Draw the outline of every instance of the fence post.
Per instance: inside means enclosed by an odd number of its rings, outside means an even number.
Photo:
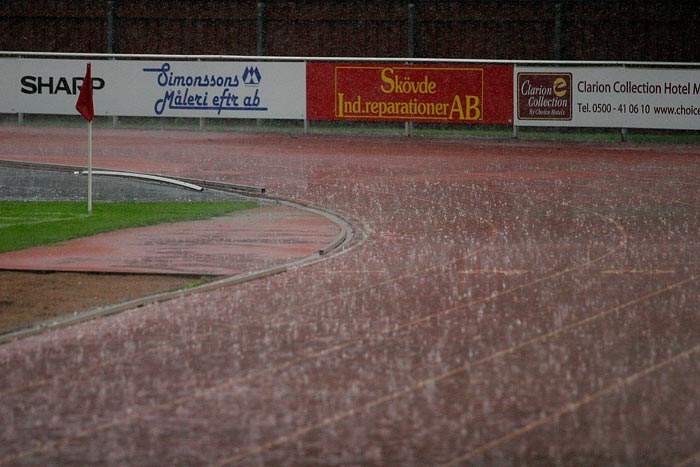
[[[265,3],[262,1],[258,1],[257,4],[256,20],[257,30],[257,44],[256,51],[258,56],[263,56],[266,52],[265,42],[266,38],[265,29]]]
[[[109,54],[113,54],[116,53],[116,38],[115,15],[116,4],[117,0],[108,0],[108,5],[106,23],[107,31],[107,49]],[[117,129],[118,125],[118,116],[113,114],[112,119],[112,127]]]
[[[113,128],[117,128],[118,126],[118,115],[113,115],[112,118],[112,126]],[[115,58],[113,57],[109,59],[111,60],[115,60]]]
[[[562,0],[556,0],[555,4],[554,17],[554,56],[555,60],[562,60],[563,56],[562,36],[563,23],[562,25],[563,17],[563,9]]]
[[[110,55],[115,53],[115,20],[114,16],[115,8],[115,4],[117,0],[108,0],[108,5],[106,23],[107,31],[107,51]]]
[[[199,129],[202,130],[205,128],[205,118],[203,117],[199,117]],[[197,59],[198,62],[202,60],[198,58]]]
[[[620,129],[621,141],[623,142],[627,142],[627,128],[622,128]],[[622,68],[624,69],[626,68],[625,64],[622,64]]]
[[[413,2],[408,2],[407,27],[407,33],[408,39],[407,50],[409,58],[414,58],[415,56],[415,6]],[[412,136],[413,132],[413,122],[405,122],[405,136]]]
[[[24,123],[24,114],[22,113],[18,113],[18,125],[23,125]],[[20,55],[19,54],[18,59],[20,59],[23,57]]]
[[[256,21],[257,39],[256,52],[258,56],[263,56],[266,52],[265,42],[266,38],[265,29],[265,3],[262,1],[257,1]],[[262,119],[256,119],[256,127],[260,127],[262,123]]]
[[[415,34],[415,20],[416,22],[415,6],[413,2],[408,3],[408,23],[407,27],[408,29],[407,33],[408,37],[408,58],[415,58],[415,45],[416,41]]]

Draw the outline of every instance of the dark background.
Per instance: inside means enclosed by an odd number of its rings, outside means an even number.
[[[319,1],[179,0],[142,1],[132,0],[4,0],[0,14],[0,50],[61,52],[235,55],[464,58],[487,59],[665,61],[700,62],[700,41],[697,37],[700,8],[695,2],[659,1],[624,2],[620,1],[545,0],[539,1],[489,0],[458,1],[394,0]]]

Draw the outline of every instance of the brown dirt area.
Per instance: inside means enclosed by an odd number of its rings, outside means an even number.
[[[145,275],[81,273],[61,272],[34,272],[0,271],[0,333],[81,311],[117,303],[161,292],[178,289],[193,283],[201,279],[189,276]]]

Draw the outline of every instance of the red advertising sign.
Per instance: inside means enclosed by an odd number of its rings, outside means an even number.
[[[513,112],[513,66],[476,65],[462,66],[437,65],[360,64],[308,63],[307,68],[307,119],[315,120],[413,121],[418,122],[512,124]]]

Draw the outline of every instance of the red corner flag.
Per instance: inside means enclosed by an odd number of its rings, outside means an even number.
[[[91,72],[91,64],[88,63],[85,77],[82,84],[77,102],[75,108],[87,121],[91,122],[94,118],[93,95]]]

